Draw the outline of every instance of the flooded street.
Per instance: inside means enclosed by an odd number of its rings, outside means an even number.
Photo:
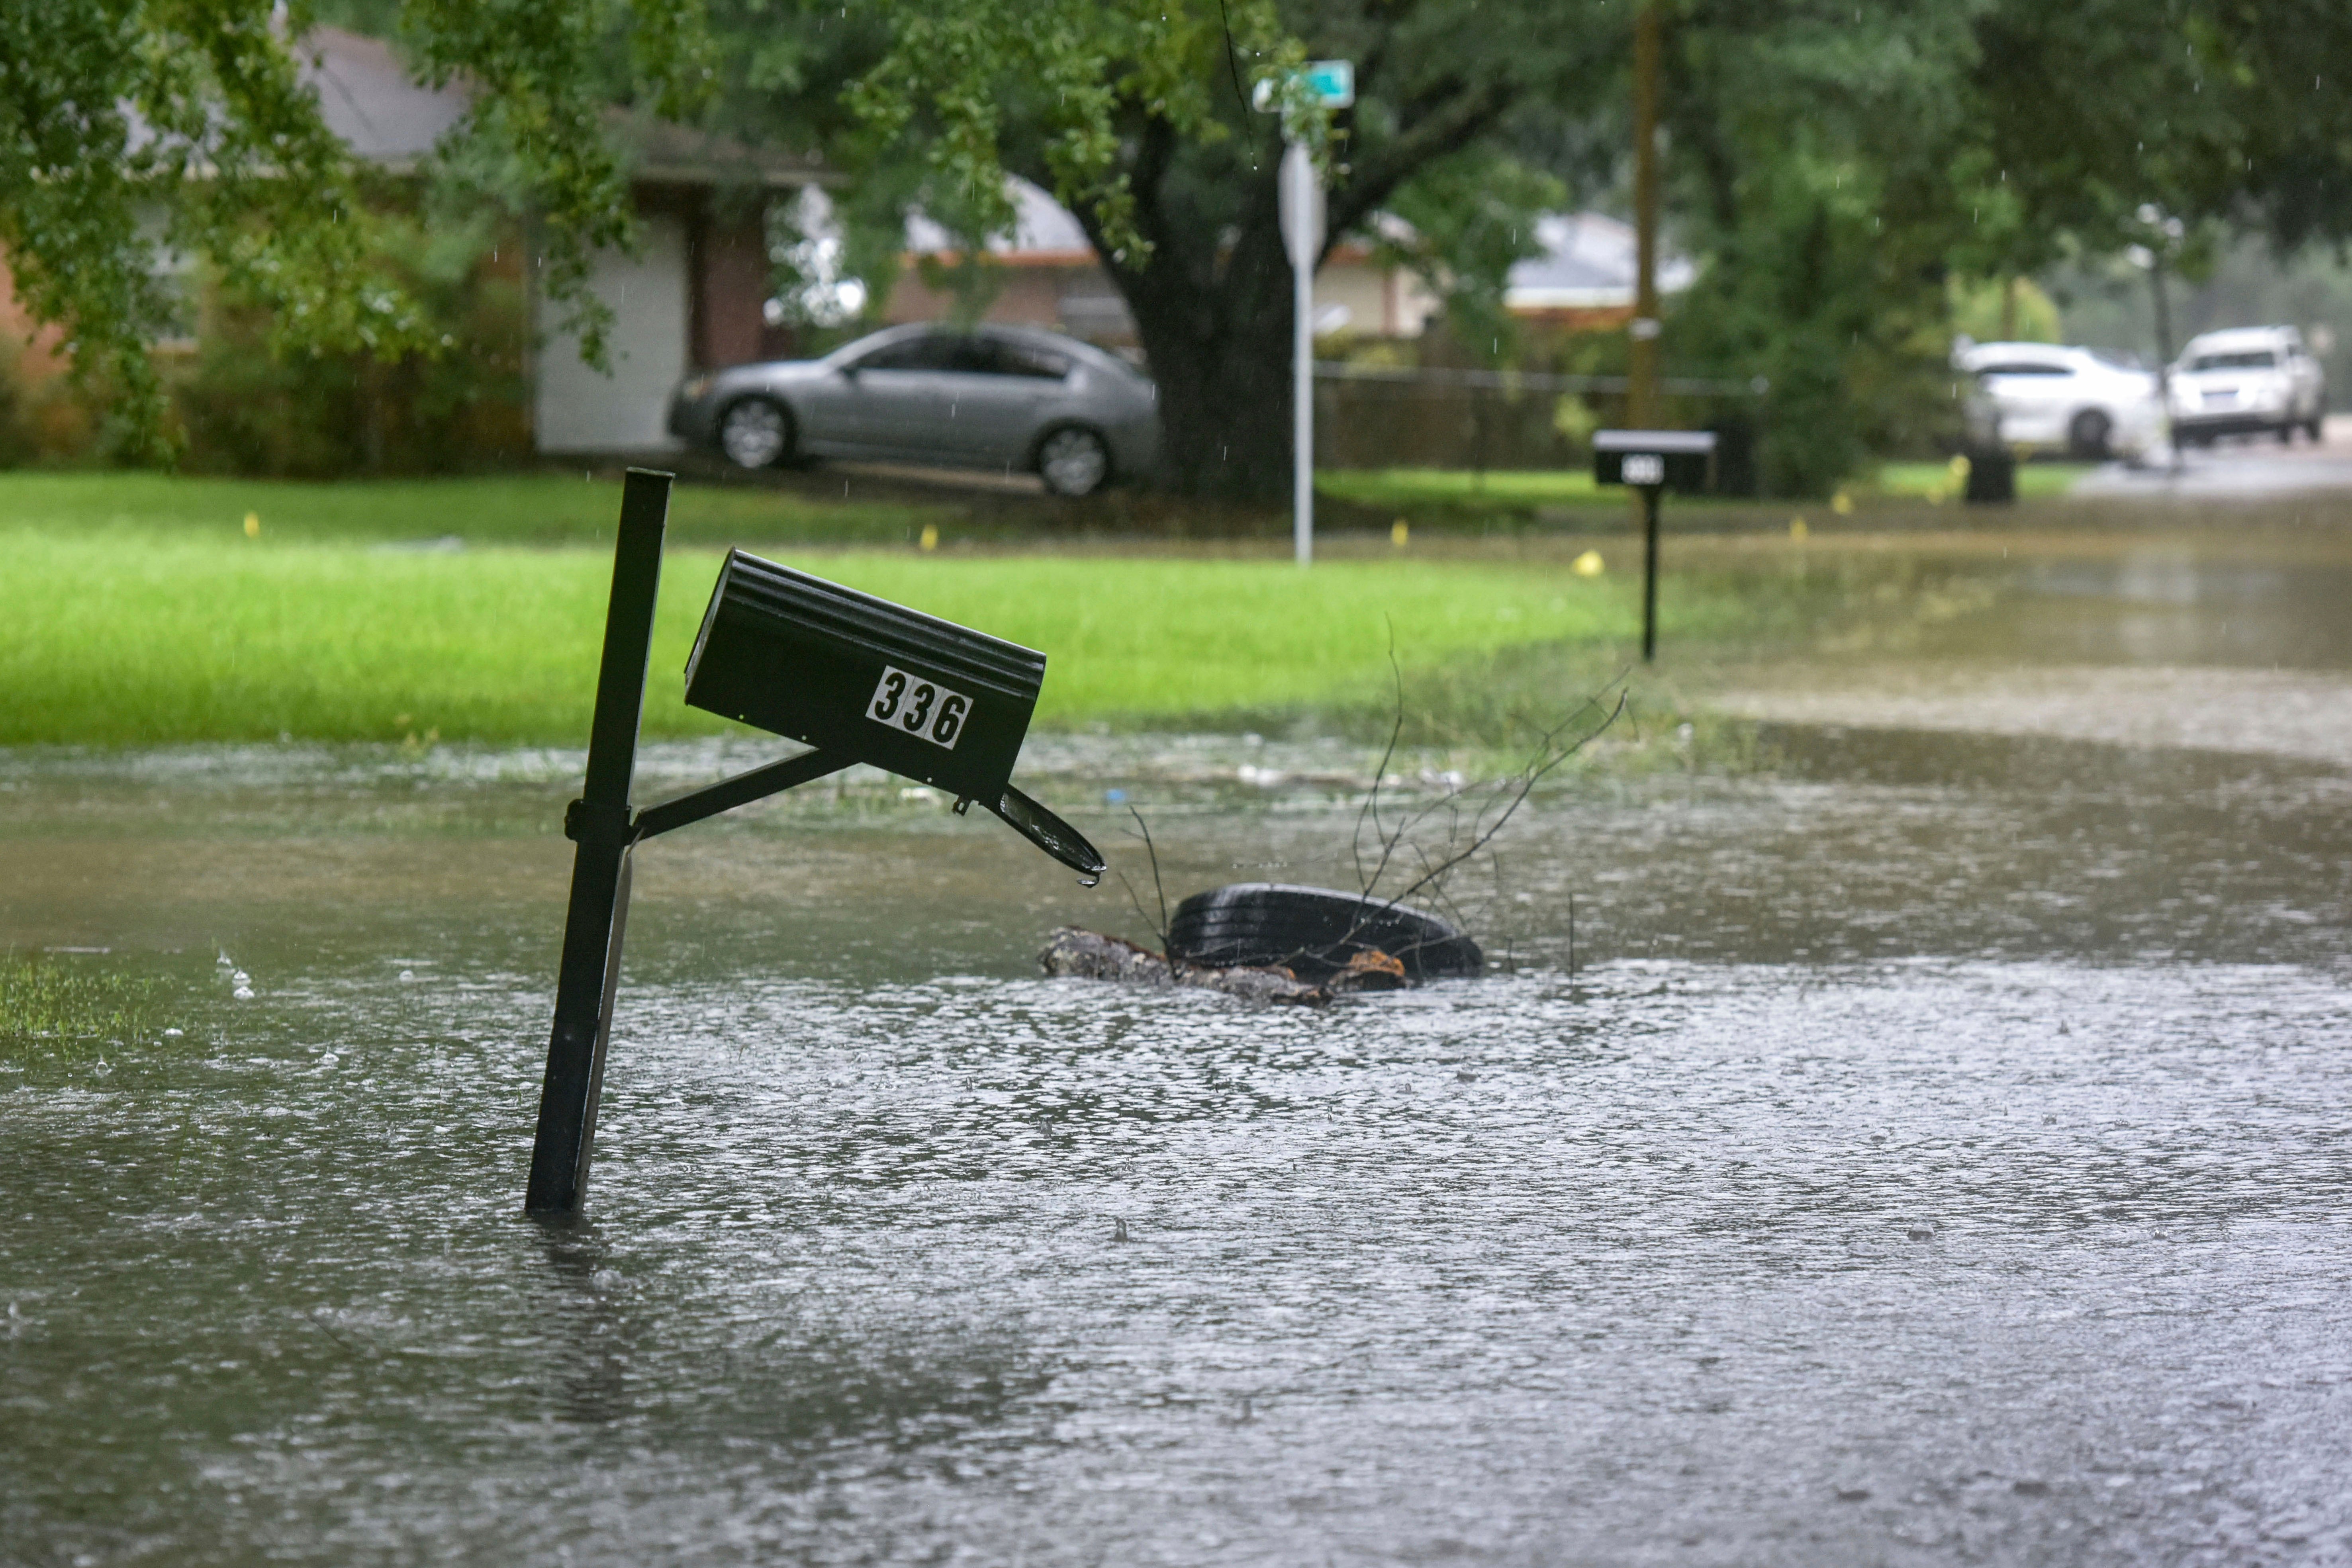
[[[1743,674],[1750,760],[1705,766],[1669,727],[1628,730],[1656,764],[1597,767],[1555,785],[1453,891],[1496,973],[1311,1011],[1038,978],[1032,955],[1058,922],[1150,935],[1117,879],[1087,892],[1000,826],[860,774],[642,850],[586,1227],[551,1232],[520,1217],[562,919],[577,755],[281,749],[0,756],[0,946],[74,948],[162,984],[184,1037],[0,1064],[0,1563],[2352,1563],[2352,1243],[2347,1047],[2352,1032],[2352,761],[2341,752],[2342,604],[2300,572],[2249,600],[2190,560],[2186,599],[2135,598],[2128,572],[2014,581],[1946,642],[1915,641],[1907,677],[1824,688],[1834,655]],[[1343,884],[1365,748],[1336,741],[1104,735],[1033,738],[1019,777],[1106,848],[1150,906],[1150,871],[1108,791],[1148,813],[1170,898],[1233,879]],[[2176,690],[2230,714],[2265,679],[2316,703],[2231,745],[2160,731]],[[767,754],[747,744],[654,748],[647,798]],[[2081,626],[2171,617],[2147,652]],[[2238,662],[2213,651],[2252,614],[2263,648]]]

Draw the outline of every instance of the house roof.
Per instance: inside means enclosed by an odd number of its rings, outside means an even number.
[[[1632,226],[1600,213],[1549,214],[1538,219],[1534,230],[1541,253],[1516,263],[1507,273],[1505,303],[1512,310],[1599,309],[1630,306],[1634,300],[1638,237]],[[1657,285],[1663,294],[1687,289],[1696,272],[1688,258],[1664,254],[1658,262]]]
[[[454,83],[435,89],[419,84],[385,42],[323,25],[304,35],[296,49],[302,76],[317,89],[323,121],[361,160],[400,167],[415,163],[430,153],[445,133],[464,118],[470,106],[470,94]]]
[[[1015,206],[1015,222],[1012,233],[991,235],[985,242],[986,252],[1001,260],[1019,265],[1074,265],[1094,262],[1096,254],[1078,218],[1044,189],[1018,176],[1006,175],[1006,192]],[[913,256],[952,254],[962,250],[962,242],[943,226],[920,212],[908,214],[905,227],[905,250]]]
[[[460,79],[437,88],[423,86],[385,41],[322,25],[304,35],[296,49],[300,73],[316,89],[325,124],[362,160],[398,170],[412,168],[424,160],[471,109],[472,92]],[[635,110],[611,109],[604,119],[635,180],[667,184],[799,185],[837,183],[839,176],[814,155],[761,149],[739,139],[686,127]]]

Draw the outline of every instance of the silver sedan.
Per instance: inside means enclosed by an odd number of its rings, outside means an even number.
[[[1040,331],[988,325],[967,331],[924,324],[887,329],[815,360],[752,363],[695,377],[680,385],[668,413],[670,433],[750,469],[810,458],[836,457],[1034,471],[1058,495],[1085,495],[1115,479],[1144,478],[1158,461],[1157,390],[1148,377],[1114,355],[1073,339]]]

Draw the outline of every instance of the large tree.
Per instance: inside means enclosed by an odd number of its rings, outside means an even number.
[[[882,0],[885,55],[858,81],[852,97],[880,147],[915,153],[931,175],[927,193],[968,215],[975,228],[1003,217],[999,171],[1015,172],[1055,190],[1072,205],[1133,315],[1161,394],[1166,447],[1174,483],[1193,494],[1261,496],[1277,492],[1287,471],[1291,280],[1279,230],[1276,174],[1286,132],[1316,147],[1329,192],[1326,250],[1420,184],[1424,205],[1470,205],[1527,184],[1491,179],[1519,121],[1603,113],[1614,99],[1629,12],[1622,0]],[[1357,103],[1331,116],[1277,90],[1278,113],[1252,107],[1261,80],[1277,82],[1306,58],[1342,58],[1355,62]]]
[[[346,150],[326,129],[296,62],[317,8],[301,0],[79,0],[61,5],[0,0],[0,244],[27,312],[63,329],[77,374],[108,390],[124,446],[159,451],[163,395],[148,349],[176,309],[160,260],[169,251],[206,258],[240,297],[266,306],[280,347],[368,351],[384,357],[438,351],[411,304],[371,263],[369,208],[359,198]],[[599,115],[614,93],[642,91],[677,110],[699,79],[700,6],[692,0],[411,0],[381,5],[425,80],[467,79],[475,108],[442,150],[457,176],[491,184],[540,216],[547,237],[545,284],[598,345],[605,314],[583,289],[589,252],[629,238],[627,195]]]
[[[1782,489],[1818,490],[1843,474],[1871,440],[1916,439],[1947,338],[1947,278],[2025,272],[2069,251],[2112,251],[2134,240],[2142,207],[2264,229],[2284,246],[2352,234],[2352,95],[2328,68],[2352,55],[2352,7],[2324,0],[1652,0],[1666,15],[1672,225],[1703,274],[1666,335],[1670,367],[1765,380],[1765,468]],[[853,95],[869,126],[927,164],[934,195],[986,216],[999,167],[1048,184],[1075,206],[1134,313],[1160,385],[1177,482],[1195,491],[1271,494],[1286,469],[1289,296],[1273,181],[1281,130],[1244,104],[1257,81],[1312,55],[1356,60],[1360,102],[1328,123],[1295,113],[1292,127],[1326,146],[1335,239],[1383,205],[1481,199],[1495,160],[1565,146],[1627,152],[1625,55],[1633,0],[870,0],[887,33]]]

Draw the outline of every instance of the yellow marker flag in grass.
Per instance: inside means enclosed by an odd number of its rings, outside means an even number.
[[[1605,570],[1605,561],[1597,550],[1589,549],[1572,561],[1571,569],[1578,576],[1591,578],[1602,574]]]
[[[257,539],[261,530],[261,524],[257,511],[248,510],[244,520],[244,532],[248,539]]]

